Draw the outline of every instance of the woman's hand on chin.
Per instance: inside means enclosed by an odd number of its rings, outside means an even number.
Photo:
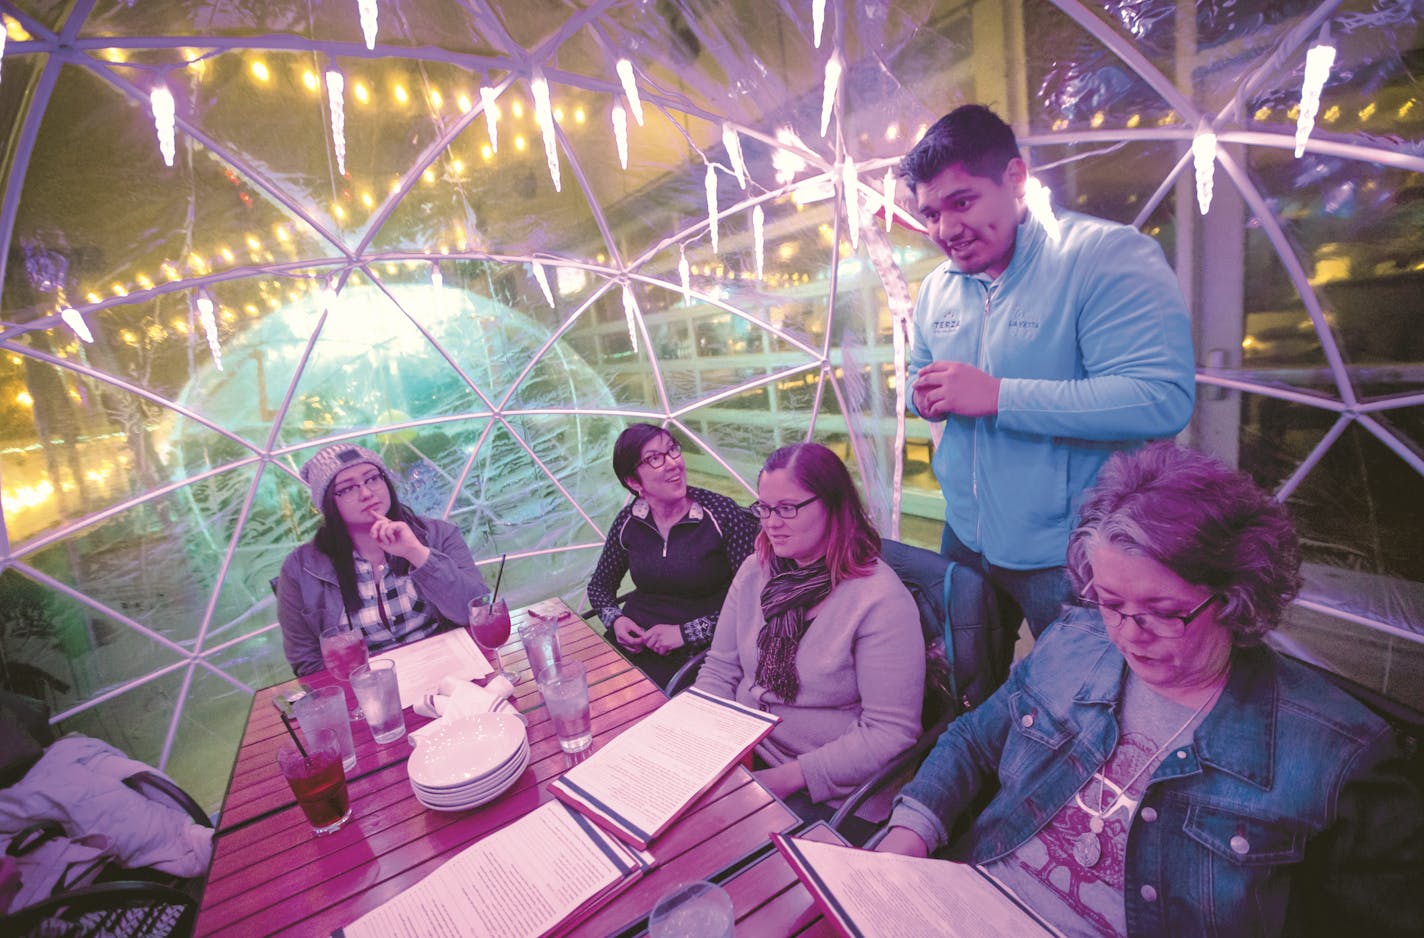
[[[372,522],[371,535],[386,553],[404,558],[415,568],[422,566],[429,556],[429,548],[420,542],[410,527],[403,521],[393,521],[385,517],[378,517]]]

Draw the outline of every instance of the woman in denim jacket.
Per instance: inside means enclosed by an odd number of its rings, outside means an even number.
[[[1244,476],[1203,455],[1164,442],[1112,458],[1087,498],[1069,545],[1068,566],[1081,602],[1048,631],[993,698],[951,725],[900,798],[877,849],[922,856],[948,845],[947,857],[984,866],[1066,935],[1418,935],[1424,879],[1424,810],[1418,790],[1399,772],[1397,742],[1389,726],[1334,685],[1259,644],[1299,588],[1299,549],[1284,509]]]

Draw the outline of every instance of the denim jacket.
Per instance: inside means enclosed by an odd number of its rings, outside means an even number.
[[[1235,650],[1228,685],[1189,743],[1167,754],[1148,785],[1129,830],[1125,864],[1125,909],[1129,936],[1380,935],[1417,934],[1424,910],[1424,807],[1418,790],[1397,770],[1398,746],[1390,726],[1327,681],[1264,647]],[[1117,717],[1126,666],[1095,612],[1075,608],[1049,630],[993,697],[951,725],[900,798],[891,822],[927,835],[932,850],[943,844],[960,815],[993,797],[946,853],[953,859],[979,863],[1001,858],[1045,826],[1107,758],[1118,741]]]
[[[319,639],[323,629],[346,621],[346,613],[333,562],[309,541],[290,553],[283,564],[277,585],[278,613],[286,656],[296,675],[302,676],[324,668]],[[468,601],[489,591],[458,528],[447,521],[421,517],[425,532],[419,537],[431,551],[422,567],[409,571],[417,591],[447,623],[463,624],[468,618]]]

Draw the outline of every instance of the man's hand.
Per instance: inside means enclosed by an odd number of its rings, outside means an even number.
[[[927,419],[938,419],[948,414],[970,417],[992,416],[997,413],[1000,379],[973,366],[961,362],[935,361],[921,368],[917,375],[913,391],[913,401],[921,416]]]
[[[620,616],[613,624],[615,637],[619,644],[630,652],[637,652],[644,649],[646,632],[627,616]]]
[[[647,629],[643,634],[643,646],[648,650],[660,655],[666,655],[683,646],[684,642],[680,626],[673,624],[657,624]]]
[[[924,841],[915,833],[908,828],[896,826],[890,829],[874,848],[875,852],[885,852],[920,858],[928,857],[928,848]]]

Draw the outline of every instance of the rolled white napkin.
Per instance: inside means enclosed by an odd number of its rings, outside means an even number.
[[[514,692],[512,683],[502,676],[495,676],[483,687],[462,679],[447,676],[441,680],[434,691],[415,703],[412,708],[417,715],[440,718],[409,735],[413,742],[445,718],[455,719],[466,718],[489,712],[510,712],[526,723],[524,716],[515,709],[510,700]]]

